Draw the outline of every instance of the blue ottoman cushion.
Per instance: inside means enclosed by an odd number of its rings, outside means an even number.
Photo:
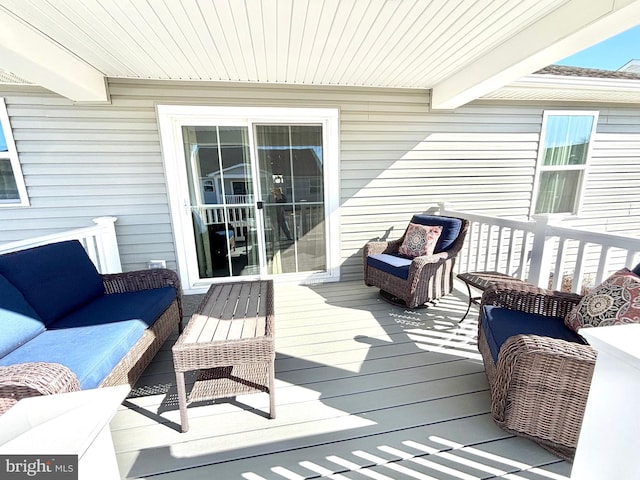
[[[582,344],[586,343],[578,334],[565,326],[563,318],[559,317],[553,317],[511,310],[495,306],[484,306],[481,312],[480,319],[494,362],[497,363],[499,351],[503,343],[512,336],[520,334],[530,334],[559,339]]]
[[[41,333],[45,330],[44,324],[38,315],[27,302],[21,292],[3,276],[0,276],[0,358]]]
[[[86,304],[104,293],[103,280],[78,240],[73,240],[41,246],[0,256],[0,273],[21,291],[27,301],[43,321],[45,326]]]
[[[412,262],[412,260],[408,258],[387,254],[376,254],[367,256],[367,265],[405,280],[408,279],[409,272],[409,268]]]
[[[435,247],[434,253],[440,253],[448,250],[459,236],[462,226],[462,222],[460,219],[435,215],[417,214],[412,217],[411,223],[415,223],[423,225],[434,226],[442,226],[443,228],[441,234]]]

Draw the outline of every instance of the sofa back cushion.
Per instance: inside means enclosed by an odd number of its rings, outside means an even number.
[[[21,293],[42,320],[45,326],[93,300],[104,293],[104,289],[102,279],[80,243],[76,240],[50,244],[21,251],[0,255],[0,274],[4,275]]]
[[[411,223],[432,226],[443,226],[442,231],[434,249],[434,253],[438,253],[449,250],[458,237],[462,228],[462,220],[456,218],[436,215],[416,214],[411,218]]]
[[[21,292],[11,283],[4,276],[0,275],[0,358],[22,345],[44,331],[45,327],[40,317],[27,302]]]

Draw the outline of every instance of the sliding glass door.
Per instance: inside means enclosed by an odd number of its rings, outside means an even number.
[[[265,222],[264,227],[267,269],[269,274],[292,273],[304,271],[321,271],[327,268],[326,246],[322,130],[322,125],[255,125],[255,136]]]
[[[327,166],[327,151],[337,152],[337,144],[332,147],[329,132],[337,131],[337,112],[331,116],[332,123],[322,116],[316,121],[308,116],[272,119],[263,109],[257,109],[262,115],[239,118],[237,114],[201,116],[163,114],[163,110],[174,111],[189,107],[159,107],[168,178],[179,260],[185,264],[180,270],[190,285],[195,286],[228,279],[280,276],[332,278],[337,274],[336,242],[332,245],[331,238],[336,236],[337,226],[328,220],[337,204],[337,189],[330,193],[327,185],[337,184],[337,166]],[[166,154],[173,148],[176,154],[175,160]],[[171,177],[173,170],[176,176],[174,184]]]

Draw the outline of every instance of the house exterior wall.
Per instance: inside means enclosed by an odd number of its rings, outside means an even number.
[[[412,214],[435,208],[438,202],[446,202],[454,209],[524,219],[529,211],[543,110],[548,109],[583,109],[600,111],[587,187],[580,218],[564,224],[623,234],[637,235],[640,212],[640,106],[535,104],[477,101],[454,111],[431,112],[427,90],[406,90],[236,84],[220,84],[110,80],[111,105],[79,105],[39,88],[0,85],[0,95],[5,98],[31,203],[28,208],[0,208],[0,243],[90,225],[92,218],[105,215],[117,216],[116,229],[124,270],[144,268],[150,259],[166,259],[170,268],[177,267],[155,107],[159,104],[305,107],[336,107],[340,109],[341,245],[342,279],[362,278],[361,249],[366,241],[377,238],[399,238]]]

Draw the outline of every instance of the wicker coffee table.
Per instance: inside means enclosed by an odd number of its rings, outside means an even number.
[[[237,395],[264,391],[270,395],[270,418],[275,418],[274,381],[274,363],[275,359],[274,336],[273,280],[218,284],[211,286],[202,302],[172,349],[175,369],[182,432],[188,431],[187,404],[192,402],[232,397]],[[185,372],[199,370],[199,375],[188,396],[185,384]]]

